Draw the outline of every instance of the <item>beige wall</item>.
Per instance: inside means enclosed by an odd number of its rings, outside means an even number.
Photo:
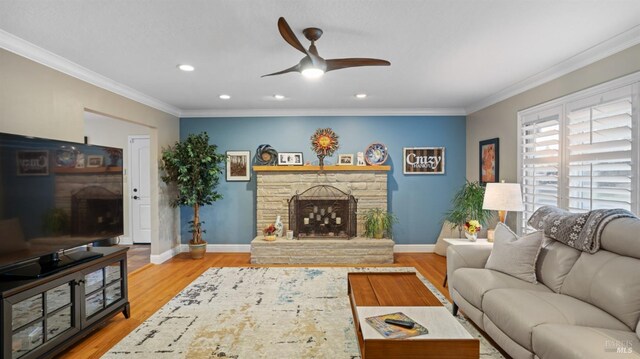
[[[467,116],[466,137],[466,175],[469,180],[478,180],[478,151],[479,141],[492,138],[499,137],[500,141],[500,179],[510,182],[515,182],[517,178],[517,112],[535,105],[632,73],[640,71],[640,44],[544,84],[473,113]]]
[[[85,110],[91,111],[139,124],[150,128],[152,163],[159,163],[159,154],[162,147],[167,146],[179,139],[179,121],[176,117],[123,97],[44,66],[0,48],[0,132],[12,133],[71,141],[82,142],[85,131],[83,117]],[[152,166],[151,180],[152,185],[152,254],[157,255],[174,247],[179,243],[178,232],[178,215],[176,210],[168,206],[167,188],[159,179],[158,166]]]

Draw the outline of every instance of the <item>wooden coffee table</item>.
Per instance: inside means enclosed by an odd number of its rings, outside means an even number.
[[[348,273],[348,291],[362,359],[393,358],[479,358],[479,340],[472,337],[418,278],[414,272],[391,272],[379,273]],[[392,313],[401,311],[428,329],[430,334],[404,339],[386,339],[365,321],[365,318]]]

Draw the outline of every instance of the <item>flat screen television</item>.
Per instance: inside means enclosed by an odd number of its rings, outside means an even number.
[[[0,133],[0,273],[28,277],[35,270],[35,277],[49,274],[74,262],[83,261],[97,254],[87,251],[66,251],[91,243],[123,235],[123,149]],[[41,268],[23,269],[29,265]]]

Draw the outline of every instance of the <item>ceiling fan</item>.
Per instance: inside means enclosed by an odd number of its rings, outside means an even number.
[[[301,59],[299,63],[287,69],[277,72],[261,76],[262,77],[277,75],[293,72],[299,72],[306,77],[311,78],[317,78],[322,76],[325,72],[352,67],[373,66],[389,66],[390,62],[385,60],[369,58],[359,58],[323,59],[318,53],[315,43],[323,33],[321,29],[312,27],[303,30],[304,35],[311,43],[308,49],[305,49],[289,26],[284,18],[280,17],[278,21],[278,29],[281,35],[287,43],[306,55]]]

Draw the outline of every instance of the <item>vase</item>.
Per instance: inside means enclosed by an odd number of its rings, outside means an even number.
[[[206,249],[207,243],[199,243],[197,244],[189,243],[189,249],[192,259],[201,259],[203,258],[206,251]]]
[[[276,235],[265,235],[263,238],[263,240],[268,241],[275,241],[276,239]]]
[[[477,239],[477,233],[471,234],[465,231],[465,235],[468,240],[472,242],[475,242]]]
[[[278,215],[275,224],[276,231],[275,233],[277,237],[281,237],[283,236],[284,226],[282,220],[281,222],[281,217],[282,216]]]

